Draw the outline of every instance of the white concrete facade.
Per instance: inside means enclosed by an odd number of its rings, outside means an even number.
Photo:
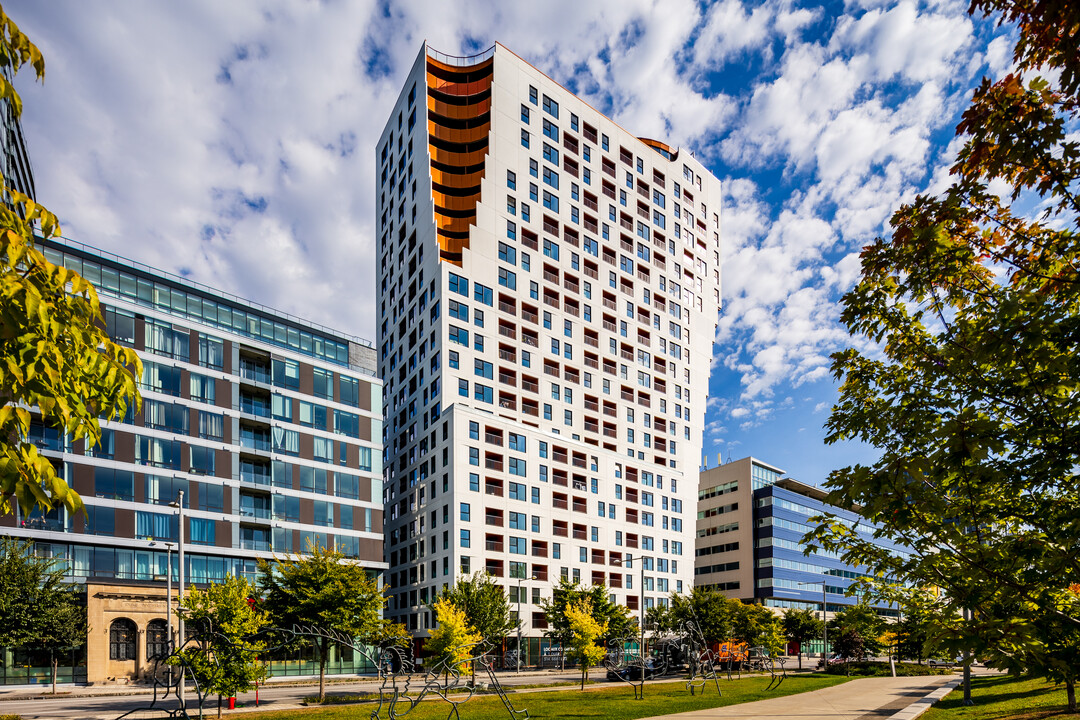
[[[538,599],[548,597],[560,577],[607,585],[617,602],[639,608],[640,557],[644,560],[646,607],[692,588],[698,471],[714,333],[719,305],[721,184],[689,153],[636,138],[499,44],[474,59],[451,59],[423,47],[376,149],[379,213],[380,373],[385,383],[385,488],[389,613],[422,636],[432,623],[427,606],[431,598],[463,573],[488,570],[509,590],[514,608],[520,585],[525,634],[538,635],[543,626]],[[436,228],[469,213],[467,236],[440,240]],[[469,110],[444,101],[470,95]]]

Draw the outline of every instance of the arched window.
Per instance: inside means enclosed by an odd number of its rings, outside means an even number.
[[[137,629],[135,623],[129,619],[119,617],[110,624],[110,660],[134,660],[136,656],[136,647]]]
[[[149,622],[146,629],[146,656],[148,660],[167,657],[169,653],[166,621],[161,619],[156,619]]]

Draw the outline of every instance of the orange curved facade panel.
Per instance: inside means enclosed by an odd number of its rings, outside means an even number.
[[[447,195],[436,191],[433,194],[433,198],[436,209],[443,208],[447,210],[454,211],[459,214],[468,211],[474,211],[476,205],[480,198],[480,192],[474,194],[462,197]],[[475,219],[475,212],[470,216]]]
[[[661,155],[667,159],[673,161],[678,157],[679,152],[678,148],[672,148],[665,143],[652,139],[643,137],[638,139],[648,146],[660,151]]]
[[[442,126],[433,121],[429,121],[429,132],[431,136],[450,142],[466,144],[476,142],[487,137],[490,130],[490,121],[474,128],[456,129]]]
[[[448,187],[459,188],[478,187],[484,175],[483,171],[466,174],[454,174],[440,170],[432,167],[431,172],[433,183]]]
[[[430,167],[437,233],[441,260],[461,266],[461,255],[469,246],[469,232],[476,219],[476,207],[480,199],[480,184],[485,174],[486,144],[480,149],[470,149],[488,138],[490,131],[491,90],[493,74],[493,57],[472,66],[454,66],[436,60],[429,56],[427,62],[429,158],[441,168]],[[463,98],[463,104],[452,104],[439,99],[438,94]],[[437,188],[465,190],[466,195],[452,195]],[[450,125],[469,124],[470,119],[478,124],[474,127],[461,128]],[[461,145],[460,151],[444,148],[447,143]],[[475,102],[469,102],[469,96],[478,96]]]
[[[465,153],[448,151],[429,145],[430,156],[432,160],[446,166],[465,167],[469,167],[484,163],[487,153],[487,148]]]
[[[448,230],[454,232],[468,232],[469,228],[472,222],[469,218],[446,218],[441,220],[438,226],[439,230]]]
[[[466,97],[483,93],[490,88],[491,84],[490,78],[482,80],[472,81],[456,81],[448,80],[434,76],[429,73],[427,76],[429,87],[448,95]]]
[[[443,117],[459,120],[474,118],[490,111],[491,105],[491,98],[487,97],[480,101],[474,104],[462,105],[455,105],[443,102],[430,97],[428,98],[428,107],[429,111]]]
[[[476,73],[484,71],[492,65],[494,61],[492,57],[470,66],[460,66],[448,64],[430,56],[426,59],[429,71],[436,70],[440,71],[445,74],[466,75],[470,73]]]

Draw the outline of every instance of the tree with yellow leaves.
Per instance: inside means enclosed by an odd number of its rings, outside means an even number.
[[[432,653],[435,668],[442,667],[447,677],[454,668],[459,672],[465,672],[469,669],[467,662],[473,654],[473,648],[482,641],[481,636],[469,624],[464,612],[447,600],[439,600],[432,607],[436,615],[437,627],[430,631],[430,637],[426,645],[427,650]]]
[[[602,623],[593,618],[591,601],[584,600],[567,606],[565,614],[570,626],[570,649],[568,654],[571,659],[576,660],[580,663],[582,671],[581,690],[588,678],[589,668],[602,660],[605,654],[604,647],[596,645],[597,641],[607,632],[607,622]]]
[[[52,237],[60,234],[56,217],[43,206],[14,189],[0,185],[0,515],[12,513],[17,504],[25,516],[36,507],[48,512],[62,504],[71,514],[83,507],[81,499],[56,472],[52,462],[29,440],[33,407],[47,425],[64,430],[72,440],[85,439],[88,448],[99,442],[101,433],[99,419],[116,420],[141,403],[136,383],[142,367],[135,351],[113,343],[104,329],[98,298],[92,284],[73,271],[53,264],[34,246],[35,236]],[[39,51],[0,7],[0,98],[18,118],[23,104],[11,81],[22,65],[29,64],[40,80],[44,75],[44,61]]]

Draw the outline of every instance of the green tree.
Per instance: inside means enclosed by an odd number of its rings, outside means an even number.
[[[698,627],[706,644],[710,647],[733,638],[735,616],[742,611],[743,604],[739,600],[729,598],[715,591],[696,587],[687,595],[672,594],[671,599],[672,614],[677,627],[683,627],[689,621],[693,621]]]
[[[608,632],[608,623],[597,619],[594,614],[594,609],[589,599],[583,598],[568,604],[564,611],[569,627],[569,640],[570,648],[568,655],[580,663],[581,671],[581,690],[584,690],[584,685],[588,678],[589,669],[603,659],[606,652],[604,647],[596,644]]]
[[[781,623],[786,637],[790,642],[799,644],[798,662],[800,671],[802,667],[802,661],[803,657],[802,646],[806,641],[823,636],[823,622],[817,618],[815,613],[808,609],[789,608],[785,611]]]
[[[897,654],[901,658],[915,659],[921,664],[925,659],[940,654],[939,639],[943,625],[942,603],[934,593],[912,588],[903,593],[899,598],[902,616],[896,624],[897,638]]]
[[[853,626],[848,626],[840,629],[835,636],[831,644],[835,653],[846,660],[851,659],[858,660],[864,657],[868,652],[865,644],[865,640],[860,631]]]
[[[768,608],[761,605],[739,603],[740,607],[736,608],[733,618],[733,638],[752,647],[761,646],[767,648],[771,652],[777,652],[774,646],[782,642],[782,632],[780,624],[780,618]]]
[[[65,582],[65,569],[57,560],[33,555],[33,542],[4,537],[0,541],[0,646],[19,648],[43,648],[50,652],[52,692],[56,694],[57,651],[83,645],[89,632],[85,606],[75,586]]]
[[[80,498],[55,471],[52,464],[28,439],[33,408],[37,408],[45,424],[66,431],[71,439],[84,439],[90,447],[100,440],[99,419],[123,418],[130,404],[138,407],[140,400],[136,383],[142,367],[135,351],[112,343],[105,331],[97,295],[92,285],[75,272],[53,264],[33,245],[35,232],[46,238],[60,234],[56,218],[46,208],[10,188],[2,187],[0,207],[0,514],[12,514],[16,503],[25,515],[36,507],[48,511],[61,504],[73,513],[83,506]],[[0,7],[0,96],[19,116],[23,104],[10,79],[28,62],[40,80],[45,75],[42,55]]]
[[[677,622],[674,615],[671,604],[665,606],[655,605],[646,610],[645,619],[645,625],[647,630],[651,630],[656,633],[663,633],[677,630]]]
[[[973,0],[970,10],[1015,25],[1014,70],[995,82],[984,78],[956,130],[965,142],[951,170],[954,183],[938,197],[917,197],[892,215],[892,233],[863,249],[861,279],[843,301],[842,319],[866,352],[853,347],[833,355],[833,372],[841,382],[840,397],[828,421],[828,442],[859,440],[880,449],[877,462],[840,469],[830,476],[831,502],[841,506],[862,505],[864,516],[881,524],[875,535],[907,545],[910,554],[891,558],[852,529],[830,521],[816,535],[824,545],[845,553],[845,560],[882,577],[903,578],[942,588],[951,635],[945,645],[973,649],[1000,667],[1039,674],[1065,684],[1070,711],[1075,712],[1080,608],[1068,586],[1080,582],[1080,523],[1080,346],[1080,246],[1077,242],[1079,144],[1074,131],[1080,115],[1080,3],[1028,3],[1015,0]],[[969,621],[957,621],[964,609],[974,614]]]
[[[460,673],[468,670],[468,660],[473,656],[476,646],[482,642],[483,638],[469,623],[465,612],[446,599],[436,601],[432,607],[435,612],[437,626],[431,630],[429,639],[425,646],[432,656],[435,667],[442,666],[447,677],[455,666]]]
[[[510,607],[506,593],[502,587],[496,583],[493,577],[485,572],[478,572],[470,576],[465,576],[457,580],[455,584],[441,594],[440,599],[449,602],[463,612],[470,626],[479,634],[485,645],[485,651],[499,643],[516,627],[510,615]]]
[[[837,637],[845,631],[850,630],[856,631],[862,640],[865,653],[874,656],[881,655],[885,645],[881,639],[886,627],[886,621],[872,609],[868,604],[860,602],[836,613],[829,622],[830,638]]]
[[[247,691],[269,675],[266,665],[258,660],[259,653],[265,649],[265,643],[248,637],[263,629],[268,624],[268,615],[254,599],[255,586],[245,578],[231,577],[220,583],[214,583],[201,590],[194,586],[185,594],[181,606],[188,627],[195,629],[197,642],[179,651],[202,688],[218,695],[218,718],[221,714],[223,697],[235,697],[238,693]]]
[[[259,561],[259,583],[266,607],[274,624],[282,626],[313,626],[324,633],[314,639],[319,659],[319,702],[324,700],[325,668],[333,642],[329,634],[343,634],[369,642],[377,638],[382,627],[382,613],[385,601],[374,578],[360,565],[347,559],[338,550],[309,545],[307,555],[279,558],[272,563],[263,560]]]
[[[591,608],[592,616],[605,627],[602,639],[607,642],[612,639],[629,637],[635,626],[626,607],[612,602],[607,589],[604,585],[594,585],[586,589],[578,583],[562,579],[554,589],[551,601],[540,601],[549,626],[544,635],[564,648],[570,642],[572,633],[566,612],[567,606],[587,600]]]

